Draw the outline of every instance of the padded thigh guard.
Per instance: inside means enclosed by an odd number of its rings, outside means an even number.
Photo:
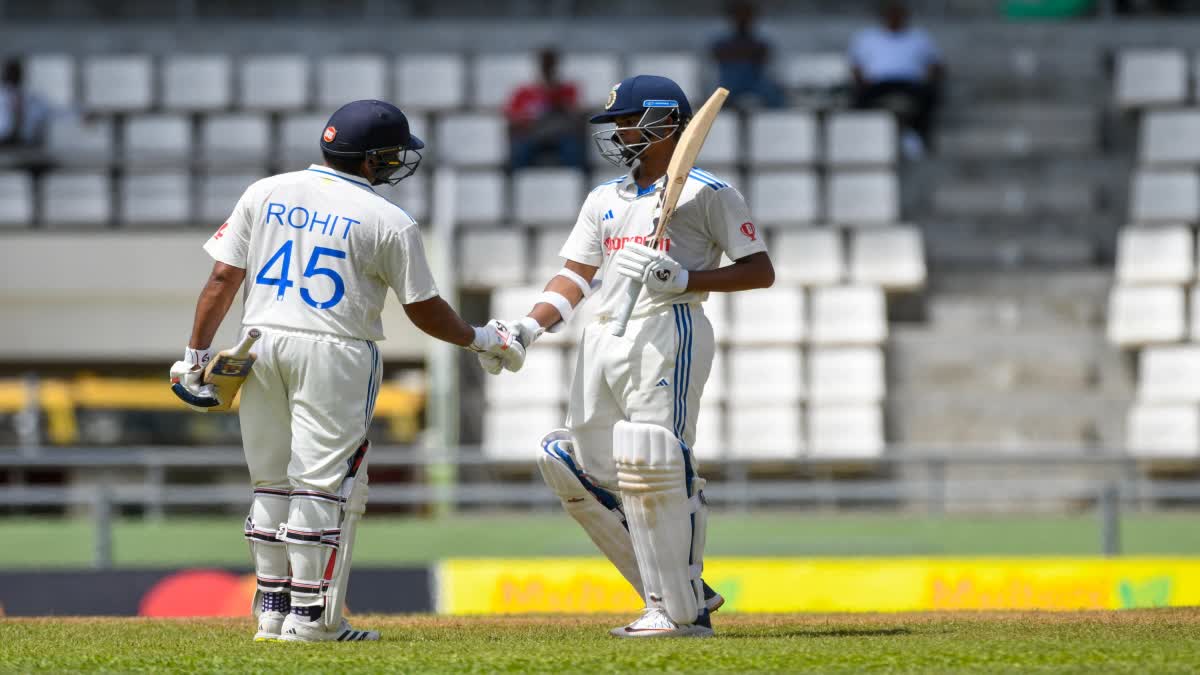
[[[640,596],[645,597],[637,559],[620,500],[616,495],[592,483],[579,469],[570,432],[564,429],[556,429],[542,439],[542,451],[538,456],[538,466],[545,481],[558,497],[567,513],[579,523],[597,547],[614,565]]]
[[[694,559],[694,514],[701,506],[699,498],[690,495],[691,470],[688,450],[671,432],[657,425],[621,421],[614,426],[614,448],[619,484],[629,528],[645,589],[647,606],[663,608],[675,623],[690,624],[696,621],[703,604],[700,575],[703,566]]]

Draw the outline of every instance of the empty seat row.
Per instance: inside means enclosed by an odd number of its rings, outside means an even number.
[[[34,54],[25,59],[29,86],[58,105],[68,106],[77,101],[88,111],[142,111],[160,104],[166,109],[185,111],[223,110],[236,106],[257,110],[299,110],[314,104],[326,109],[360,97],[396,100],[404,109],[435,110],[502,106],[516,87],[538,79],[537,55],[532,51],[505,53],[479,53],[469,58],[459,53],[411,53],[392,58],[373,53],[337,54],[310,60],[301,54],[257,54],[235,59],[227,54],[171,54],[158,62],[148,54],[122,54],[85,57],[78,60],[68,54]],[[578,84],[583,106],[602,106],[612,85],[626,76],[641,73],[660,74],[674,79],[695,102],[706,95],[701,55],[692,52],[640,53],[626,57],[620,52],[567,52],[561,57],[561,76]],[[838,53],[808,54],[781,54],[781,81],[791,89],[830,87],[849,81],[849,68],[844,56]]]
[[[1170,48],[1124,49],[1116,55],[1116,67],[1114,97],[1118,106],[1132,109],[1159,106],[1180,105],[1190,99],[1192,87],[1189,77],[1189,57],[1183,50]]]
[[[1190,107],[1189,109],[1155,110],[1146,112],[1140,121],[1139,128],[1139,161],[1144,165],[1200,165],[1200,109]]]
[[[756,405],[747,407],[726,407],[719,404],[703,404],[697,422],[697,436],[694,450],[700,462],[719,460],[732,461],[769,461],[792,460],[806,457],[832,459],[867,460],[880,458],[885,450],[882,409],[875,404],[797,406],[793,404]],[[497,460],[533,463],[540,439],[547,431],[563,426],[563,410],[558,405],[530,405],[532,406],[490,408],[485,411],[483,423],[483,450],[486,456]]]
[[[1194,403],[1175,403],[1137,402],[1129,410],[1126,427],[1126,449],[1132,455],[1148,459],[1194,459],[1200,456],[1200,406]]]
[[[1200,222],[1200,174],[1191,170],[1146,169],[1135,172],[1132,180],[1131,209],[1131,219],[1134,223],[1145,224],[1163,223],[1168,224],[1184,223],[1193,224]]]
[[[1165,344],[1189,340],[1200,341],[1200,291],[1196,286],[1189,290],[1179,286],[1125,286],[1117,285],[1111,292],[1108,305],[1108,339],[1121,347],[1139,347],[1155,344]]]

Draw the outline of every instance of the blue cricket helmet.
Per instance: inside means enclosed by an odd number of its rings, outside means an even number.
[[[329,118],[320,143],[322,151],[331,156],[350,159],[365,158],[375,172],[377,185],[386,182],[394,184],[414,173],[421,158],[419,150],[425,147],[424,142],[411,133],[407,118],[399,108],[385,101],[373,100],[357,100],[342,106]],[[397,178],[391,177],[403,168],[408,170]],[[409,158],[410,152],[416,158]]]
[[[641,113],[648,108],[663,107],[678,108],[681,117],[686,120],[692,116],[692,109],[682,89],[672,80],[665,77],[650,75],[638,75],[624,79],[612,88],[604,112],[590,117],[590,123],[597,124],[612,122],[618,116]]]

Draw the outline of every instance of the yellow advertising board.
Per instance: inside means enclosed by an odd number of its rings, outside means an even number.
[[[727,598],[727,610],[745,612],[839,612],[1013,609],[1069,610],[1200,605],[1200,558],[856,558],[852,559],[716,558],[705,561],[705,580]],[[642,606],[637,596],[611,565],[602,559],[452,559],[438,564],[438,611],[447,614],[483,614],[633,612]]]

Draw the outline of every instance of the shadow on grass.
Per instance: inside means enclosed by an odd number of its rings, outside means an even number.
[[[821,638],[825,637],[844,638],[882,637],[912,634],[911,629],[899,627],[897,628],[859,629],[838,628],[840,629],[809,630],[792,628],[766,629],[760,632],[748,633],[725,633],[718,630],[717,637],[723,639],[757,639],[786,637],[791,638]]]

